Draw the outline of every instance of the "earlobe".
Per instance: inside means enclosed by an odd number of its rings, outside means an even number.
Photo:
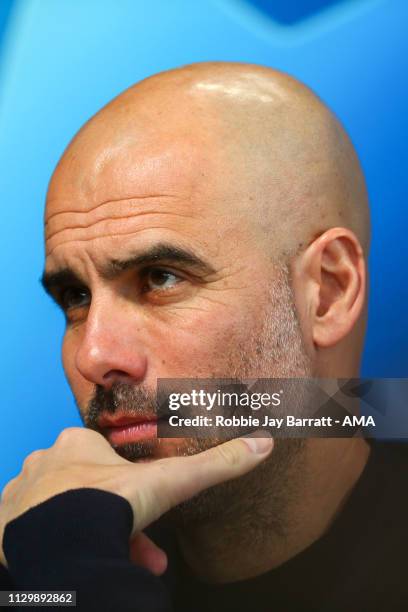
[[[365,265],[363,252],[360,244],[353,232],[344,228],[331,228],[310,245],[315,281],[319,283],[318,299],[315,308],[312,336],[316,347],[325,348],[335,345],[350,333],[358,319],[363,308],[365,292]]]

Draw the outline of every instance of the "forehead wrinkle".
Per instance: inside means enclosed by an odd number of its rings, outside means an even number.
[[[84,249],[75,253],[75,258],[67,258],[64,252],[58,262],[50,262],[48,255],[45,261],[44,272],[45,275],[52,274],[61,270],[68,270],[78,277],[85,284],[91,283],[95,281],[97,277],[97,264],[92,253]]]
[[[117,204],[128,201],[128,202],[160,198],[178,198],[175,194],[160,193],[158,194],[154,194],[135,196],[116,198],[111,198],[101,202],[85,211],[82,209],[76,209],[57,211],[50,215],[46,216],[44,224],[46,226],[49,224],[50,220],[59,215],[68,214],[88,214],[95,210],[110,204]],[[47,211],[53,202],[60,198],[54,197],[47,200]]]
[[[121,232],[116,232],[113,234],[104,234],[96,236],[85,238],[73,238],[62,242],[56,245],[46,252],[47,257],[51,256],[54,251],[59,247],[67,244],[73,242],[85,243],[94,240],[98,240],[104,238],[116,238],[140,233],[140,232],[153,229],[162,229],[168,231],[172,231],[173,228],[165,227],[161,225],[149,225],[149,227],[140,228],[137,230]]]
[[[191,218],[195,218],[195,215],[188,215],[183,213],[171,211],[149,211],[136,211],[131,214],[125,215],[120,213],[117,215],[111,215],[107,218],[105,217],[89,223],[77,223],[74,225],[64,225],[53,232],[50,228],[46,233],[46,240],[50,240],[59,234],[65,231],[81,229],[88,229],[92,227],[94,228],[100,224],[109,222],[115,220],[122,220],[142,217],[148,215],[168,215],[174,217]]]

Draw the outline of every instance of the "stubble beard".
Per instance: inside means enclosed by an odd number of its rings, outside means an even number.
[[[246,528],[256,527],[253,533],[262,533],[262,528],[272,530],[281,535],[285,533],[287,508],[295,499],[298,480],[302,475],[305,455],[305,439],[276,439],[273,452],[268,460],[246,475],[205,490],[174,508],[161,519],[162,523],[184,528],[190,526],[218,521],[227,526],[229,520],[241,516]],[[219,348],[224,353],[229,352],[228,362],[222,364],[219,371],[213,369],[209,378],[224,378],[241,379],[258,378],[261,372],[275,378],[299,378],[313,375],[310,362],[305,351],[292,293],[288,268],[284,264],[276,269],[276,276],[265,301],[268,305],[263,314],[259,311],[259,321],[243,346],[236,343]],[[156,397],[148,390],[119,383],[114,385],[108,392],[99,388],[89,405],[84,421],[85,426],[98,430],[96,419],[102,411],[113,412],[120,406],[137,414],[156,404]],[[131,461],[136,461],[156,455],[163,440],[158,440],[128,444],[116,449],[117,453]],[[223,439],[209,438],[181,440],[179,447],[175,446],[173,453],[179,455],[192,455],[217,445],[227,438],[223,434]]]
[[[235,537],[234,525],[238,524],[256,537],[263,538],[266,530],[283,537],[288,529],[287,509],[297,503],[297,491],[305,470],[306,439],[300,438],[275,438],[273,451],[270,457],[251,472],[237,479],[225,482],[205,490],[171,510],[162,519],[162,523],[184,528],[198,524],[220,521],[228,534],[228,525],[231,525],[231,538]],[[228,370],[231,379],[243,379],[258,378],[261,373],[269,372],[269,378],[300,378],[313,376],[312,366],[305,350],[292,292],[288,267],[282,264],[277,270],[276,279],[268,293],[268,308],[256,333],[251,336],[244,347],[239,347],[232,355]],[[185,454],[199,452],[224,441],[224,436],[222,440],[195,439]]]

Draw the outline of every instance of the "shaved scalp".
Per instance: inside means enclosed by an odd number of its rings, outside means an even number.
[[[311,90],[292,77],[271,68],[239,63],[212,62],[189,65],[152,76],[138,83],[121,94],[95,115],[79,132],[66,151],[51,182],[48,201],[53,201],[53,182],[63,173],[70,169],[86,195],[98,189],[97,171],[105,167],[117,148],[129,146],[138,150],[142,157],[145,150],[154,151],[167,146],[170,158],[175,145],[186,150],[186,164],[192,147],[201,161],[201,179],[211,172],[211,180],[217,184],[230,213],[249,220],[274,258],[286,260],[328,228],[338,226],[346,227],[355,232],[367,256],[369,244],[369,220],[366,187],[358,159],[349,138],[338,120]],[[83,150],[94,152],[87,164],[83,165]],[[210,172],[215,165],[223,171]]]

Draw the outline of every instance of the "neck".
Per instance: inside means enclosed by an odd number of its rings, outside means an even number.
[[[230,514],[185,527],[178,532],[179,545],[184,559],[195,575],[208,582],[223,583],[248,579],[264,573],[282,564],[308,547],[328,530],[342,508],[365,467],[370,451],[368,443],[362,438],[346,439],[311,439],[306,442],[300,466],[298,461],[285,474],[286,482],[290,482],[290,494],[285,497],[285,503],[277,503],[274,482],[267,486],[263,483],[248,495],[248,488],[242,489],[238,505]],[[269,473],[265,464],[264,474]]]

